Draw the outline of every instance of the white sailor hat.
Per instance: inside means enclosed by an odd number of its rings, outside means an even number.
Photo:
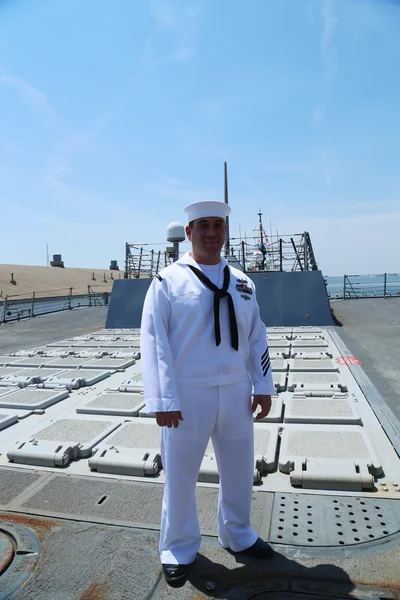
[[[210,217],[219,217],[225,220],[227,216],[231,213],[231,208],[227,203],[218,201],[200,201],[187,205],[184,209],[188,216],[188,222],[201,218]]]

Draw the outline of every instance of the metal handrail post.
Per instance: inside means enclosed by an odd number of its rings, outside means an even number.
[[[346,296],[345,297],[346,291],[346,280],[350,289],[349,296],[347,297],[351,298],[350,292],[352,292],[357,300],[359,297],[356,290],[354,288],[352,283],[349,278],[350,276],[345,275],[344,278],[345,278],[344,283],[344,299]]]
[[[384,273],[384,296],[386,299],[387,287],[387,273]]]
[[[343,288],[343,299],[347,298],[346,297],[346,277],[348,276],[344,275]]]
[[[307,238],[307,234],[305,231],[303,235],[304,251],[304,270],[308,270],[308,265]]]
[[[317,270],[318,268],[317,264],[315,260],[315,256],[314,254],[310,236],[308,232],[306,232],[307,240],[307,244],[308,252],[311,264],[312,271],[313,270]]]
[[[127,242],[126,241],[125,250],[125,273],[128,274],[129,272],[129,246]]]
[[[292,237],[291,240],[291,241],[296,257],[297,260],[301,271],[304,271],[303,266],[301,262],[301,260],[297,251],[297,249],[294,241]]]
[[[158,252],[157,262],[156,273],[158,273],[160,265],[161,251],[160,249]]]
[[[359,298],[359,297],[356,290],[355,290],[351,281],[349,279],[349,283],[350,287],[354,294],[357,299]]]
[[[140,278],[141,267],[142,263],[143,247],[140,248],[139,262],[138,269],[137,278]]]
[[[8,296],[5,296],[3,307],[3,309],[2,322],[6,323],[6,316],[7,310]]]
[[[35,291],[33,291],[32,296],[32,302],[31,315],[32,317],[35,316],[34,313],[35,297]]]
[[[242,250],[242,266],[244,273],[246,270],[245,253],[245,242],[243,241],[241,242]]]
[[[279,242],[279,246],[280,264],[280,270],[282,273],[283,269],[283,242],[282,238],[280,238]]]

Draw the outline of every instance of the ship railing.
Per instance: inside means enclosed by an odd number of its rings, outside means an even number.
[[[129,279],[147,277],[153,277],[161,270],[168,265],[173,263],[175,259],[184,254],[184,252],[180,252],[179,256],[175,257],[175,255],[172,248],[163,251],[127,243],[126,244],[126,254],[124,278]]]
[[[4,323],[56,312],[74,309],[74,308],[94,306],[103,306],[108,305],[109,299],[109,292],[100,291],[96,291],[95,286],[88,286],[88,292],[84,294],[80,293],[75,295],[73,287],[57,290],[57,295],[52,295],[48,292],[44,293],[38,293],[34,291],[30,294],[16,295],[10,295],[5,297],[3,302],[0,302],[0,323]]]
[[[308,231],[301,234],[294,234],[283,236],[261,241],[256,237],[248,237],[244,240],[239,238],[231,238],[230,243],[230,256],[236,257],[239,261],[244,272],[280,271],[305,271],[318,269]]]
[[[318,269],[313,250],[309,232],[297,233],[269,239],[260,240],[257,236],[250,237],[248,236],[244,239],[231,237],[229,241],[229,253],[224,255],[229,259],[245,272],[280,271],[302,271]],[[154,277],[161,269],[170,264],[186,251],[182,251],[175,256],[173,246],[161,251],[150,247],[158,244],[140,245],[126,242],[125,278]]]
[[[372,298],[383,298],[400,297],[400,274],[396,273],[384,273],[382,274],[363,274],[351,275],[345,274],[343,277],[343,287],[341,292],[332,293],[329,289],[329,282],[328,285],[328,296],[332,299],[349,299]]]

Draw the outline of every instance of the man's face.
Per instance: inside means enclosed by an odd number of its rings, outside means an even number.
[[[186,232],[188,239],[192,242],[193,252],[199,263],[203,259],[212,258],[220,256],[220,252],[224,244],[226,231],[226,226],[224,220],[218,217],[207,217],[198,219],[193,222],[193,228],[186,226]]]

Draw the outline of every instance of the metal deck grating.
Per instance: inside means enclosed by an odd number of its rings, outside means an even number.
[[[0,398],[10,393],[10,392],[15,391],[19,389],[19,387],[15,386],[10,386],[8,387],[0,387]]]
[[[270,542],[298,546],[339,547],[365,543],[392,535],[400,532],[400,502],[391,500],[355,497],[345,498],[338,496],[329,497],[290,493],[291,494],[275,494],[271,522]]]
[[[110,376],[110,371],[102,371],[77,369],[63,372],[58,375],[49,378],[48,383],[56,385],[64,385],[74,387],[72,388],[77,388],[81,386],[90,386]]]
[[[315,483],[316,489],[325,489],[325,484],[330,482],[334,489],[340,489],[341,484],[346,490],[346,477],[349,476],[349,485],[353,485],[353,489],[357,489],[357,485],[361,484],[359,473],[378,476],[382,474],[382,467],[378,456],[368,436],[362,427],[354,425],[326,425],[288,424],[283,428],[279,458],[279,467],[281,471],[288,474],[296,472],[296,480],[302,473],[306,476],[308,465],[315,470]]]
[[[143,395],[132,393],[117,392],[115,393],[105,393],[100,395],[83,406],[79,406],[76,410],[77,413],[98,414],[137,417],[144,404],[144,400]]]
[[[324,358],[320,357],[312,358],[295,357],[289,361],[290,367],[290,372],[297,371],[312,371],[310,372],[319,371],[339,371],[339,366],[337,362],[329,358]]]
[[[302,339],[296,338],[298,339],[295,339],[291,342],[292,348],[316,348],[314,349],[327,348],[328,346],[328,342],[323,339]]]
[[[32,437],[37,440],[44,441],[52,441],[60,443],[68,442],[78,444],[84,444],[92,441],[114,424],[113,422],[109,421],[82,420],[76,419],[62,419],[55,422],[50,426],[36,432]]]
[[[58,391],[54,390],[34,389],[28,388],[14,390],[5,396],[0,397],[0,407],[19,409],[36,410],[46,408],[68,397],[70,393],[66,390],[62,390]]]
[[[277,371],[282,371],[286,372],[288,370],[289,362],[287,359],[281,358],[276,358],[271,356],[270,360],[271,368],[272,372]]]
[[[159,529],[163,489],[162,485],[146,482],[119,482],[103,479],[99,480],[55,475],[32,492],[30,496],[15,505],[14,509],[30,513],[94,521],[146,526]],[[197,503],[200,527],[204,534],[217,536],[217,512],[218,492],[216,488],[197,488]],[[267,498],[265,494],[254,494],[251,520],[253,527],[259,530],[263,523],[265,505]]]
[[[58,368],[64,370],[66,370],[78,368],[88,362],[89,358],[80,358],[72,356],[67,357],[50,360],[52,361],[46,364],[47,368]]]
[[[45,365],[51,362],[51,358],[42,356],[41,354],[36,356],[23,358],[18,358],[14,363],[13,361],[13,366],[17,366],[29,368],[30,367],[40,367]]]
[[[88,362],[87,360],[84,364],[84,368],[89,369],[99,369],[120,370],[124,370],[129,367],[135,364],[135,359],[131,358],[130,359],[114,358],[109,357],[105,358],[99,358]]]
[[[23,367],[18,366],[14,367],[10,365],[10,367],[0,367],[0,379],[4,379],[4,378],[14,374],[22,371]]]
[[[361,424],[361,419],[353,403],[347,398],[341,398],[343,399],[324,397],[320,398],[316,397],[293,397],[286,403],[284,421],[287,423],[305,423],[356,424]]]
[[[320,390],[347,391],[346,385],[340,374],[335,372],[317,372],[313,371],[303,372],[293,372],[289,371],[288,382],[288,390],[293,391]]]
[[[160,429],[156,423],[128,423],[124,425],[106,440],[107,445],[119,446],[129,448],[160,448]]]
[[[43,477],[32,471],[26,470],[7,468],[0,468],[0,505],[7,505],[33,483],[38,481]]]

